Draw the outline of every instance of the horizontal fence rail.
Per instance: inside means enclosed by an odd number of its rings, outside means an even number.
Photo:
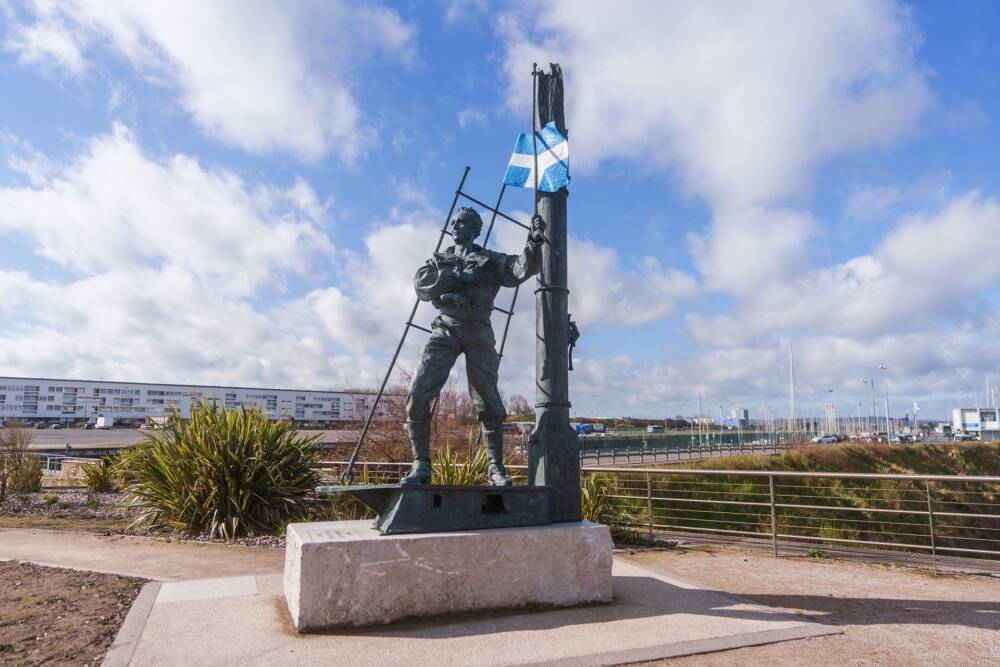
[[[71,480],[79,480],[84,478],[83,469],[86,465],[95,463],[100,461],[100,457],[94,456],[73,456],[31,452],[25,454],[38,458],[41,462],[43,478],[57,478]]]
[[[582,483],[601,486],[610,505],[606,520],[612,527],[657,537],[767,544],[773,552],[813,550],[863,552],[874,560],[904,560],[966,570],[1000,571],[1000,476],[839,473],[755,470],[703,470],[679,468],[634,468],[586,466],[582,468]],[[365,484],[394,483],[410,465],[406,463],[366,462],[357,465]],[[322,475],[333,481],[346,462],[324,461]],[[523,484],[525,466],[508,466]]]
[[[720,456],[763,454],[776,454],[790,447],[808,443],[815,434],[810,432],[800,432],[792,436],[784,432],[750,431],[695,431],[680,433],[653,433],[641,431],[581,435],[579,439],[581,465],[624,465],[695,460]]]

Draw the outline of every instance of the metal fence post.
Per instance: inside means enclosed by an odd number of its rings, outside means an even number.
[[[777,536],[776,509],[775,504],[775,492],[774,475],[768,475],[770,503],[771,526],[772,542],[772,549],[774,557],[778,557]]]
[[[652,499],[651,474],[647,472],[645,473],[646,479],[647,502],[648,524],[648,529],[649,539],[652,540],[653,532],[653,522]]]
[[[930,484],[930,480],[925,480],[925,487],[927,502],[930,542],[932,557],[932,562],[935,570],[938,569],[936,553],[934,522]]]

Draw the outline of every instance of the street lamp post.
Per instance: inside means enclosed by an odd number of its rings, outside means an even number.
[[[887,442],[891,437],[889,404],[887,384],[887,367],[884,365],[880,365],[879,369],[883,371],[884,389],[884,397],[886,416],[886,426]]]
[[[861,382],[863,382],[865,386],[864,396],[865,406],[865,430],[869,432],[869,433],[874,430],[872,420],[872,411],[871,406],[872,406],[869,388],[869,380],[861,377]]]

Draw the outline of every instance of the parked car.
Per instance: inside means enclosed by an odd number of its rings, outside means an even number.
[[[971,434],[959,433],[954,435],[954,441],[958,442],[963,441],[975,441],[979,439]]]
[[[824,444],[830,444],[838,442],[837,436],[832,434],[820,434],[811,439],[811,443]]]
[[[50,430],[57,430],[62,428],[60,424],[58,423],[54,423],[48,426],[49,431]]]

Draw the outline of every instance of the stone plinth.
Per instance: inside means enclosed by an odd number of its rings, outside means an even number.
[[[292,524],[288,526],[284,580],[285,597],[297,631],[306,632],[341,627],[388,624],[399,619],[474,611],[565,606],[612,602],[612,543],[608,527],[589,522],[566,523],[543,526],[460,532],[395,535],[381,535],[368,520]]]

